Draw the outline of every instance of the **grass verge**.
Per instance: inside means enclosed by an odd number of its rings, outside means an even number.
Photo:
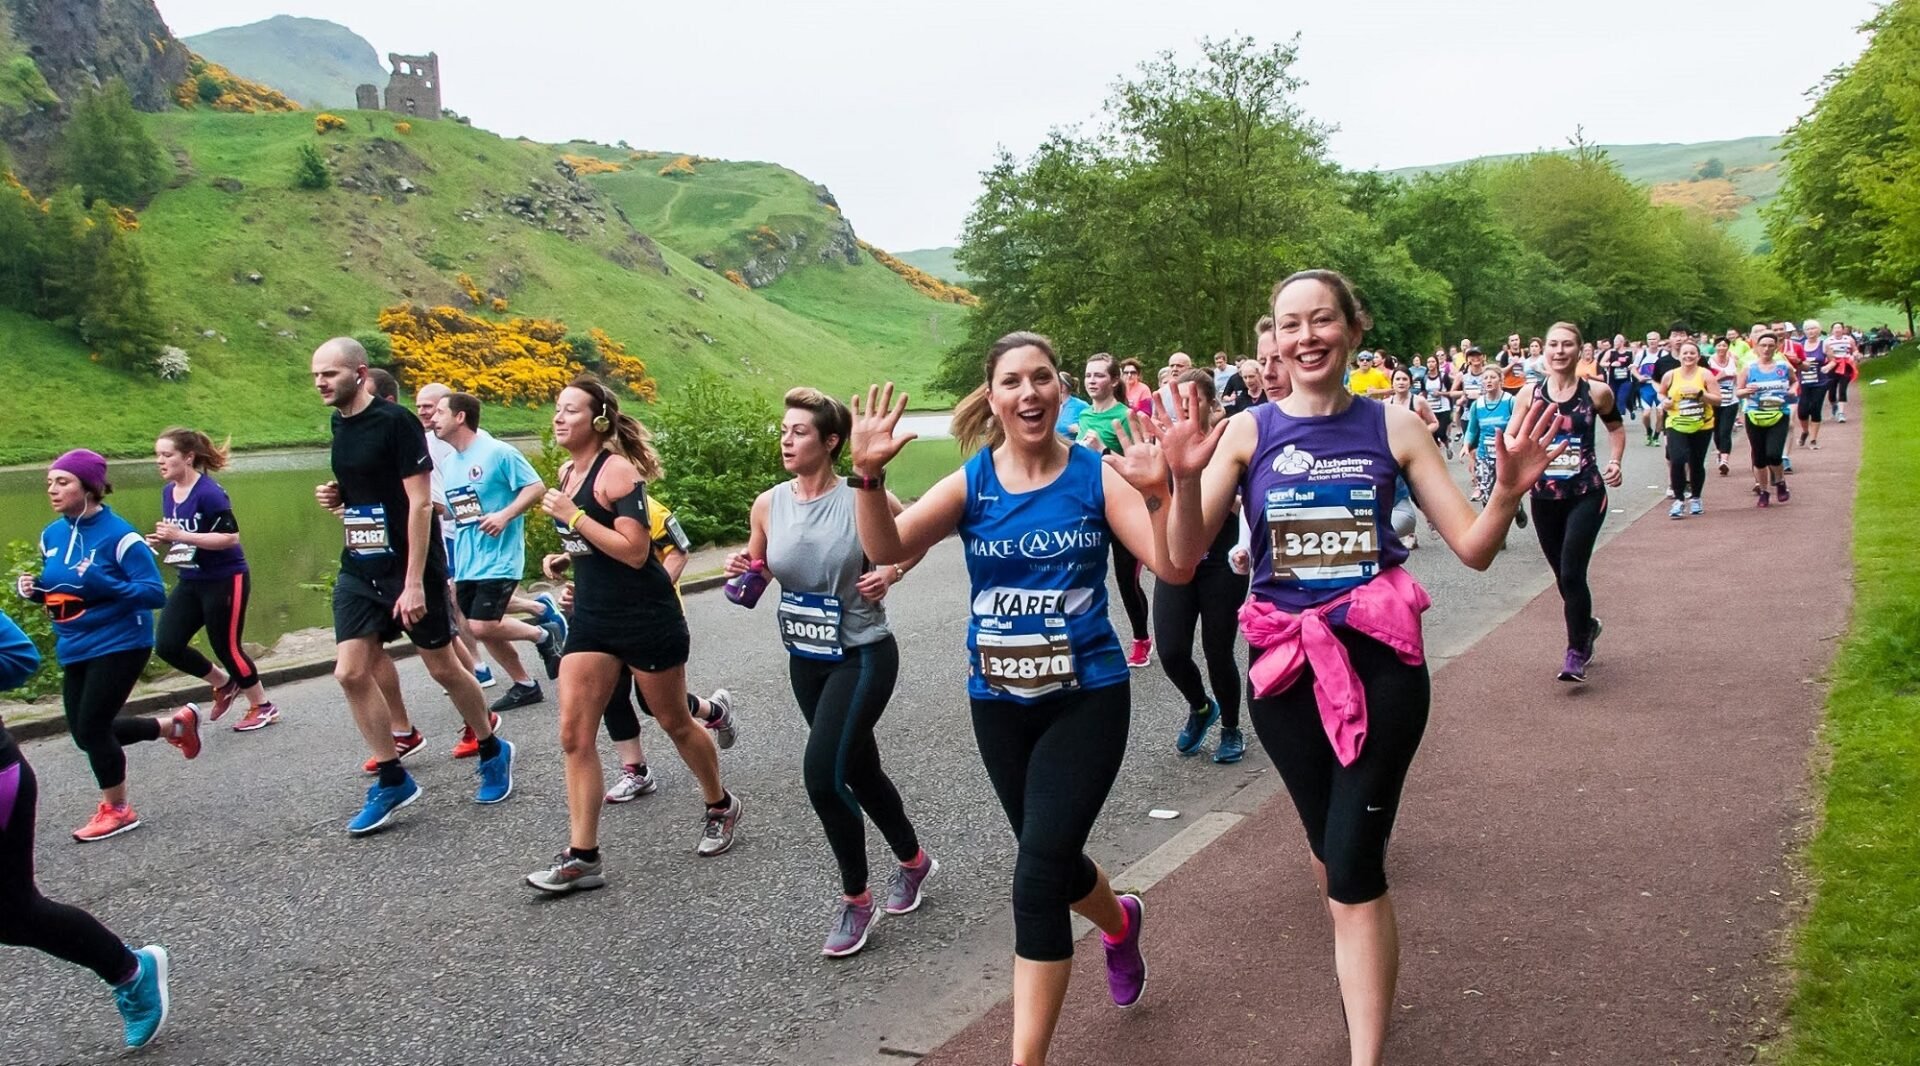
[[[1905,345],[1893,357],[1868,364],[1863,379],[1887,378],[1888,384],[1862,387],[1871,398],[1854,517],[1855,600],[1851,626],[1835,664],[1823,733],[1833,759],[1824,779],[1825,819],[1806,857],[1818,894],[1796,947],[1796,987],[1790,1008],[1791,1034],[1781,1060],[1784,1066],[1890,1066],[1920,1062],[1920,567],[1913,564],[1913,531],[1920,526],[1920,497],[1911,484],[1912,471],[1920,468],[1920,381],[1914,345]]]

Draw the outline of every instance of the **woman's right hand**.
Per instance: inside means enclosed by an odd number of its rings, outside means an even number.
[[[860,476],[875,477],[917,434],[910,432],[896,436],[895,430],[907,404],[907,393],[901,392],[896,403],[893,382],[887,382],[884,386],[872,385],[864,401],[857,393],[852,399],[851,461],[854,472]]]
[[[543,556],[541,567],[543,573],[550,580],[559,581],[570,566],[570,557],[564,553],[556,553]]]
[[[31,600],[34,596],[36,580],[33,575],[22,573],[17,576],[16,583],[16,591],[21,598]]]
[[[1212,405],[1198,396],[1192,383],[1182,382],[1175,397],[1179,410],[1171,420],[1164,414],[1155,415],[1154,422],[1159,448],[1173,478],[1177,481],[1199,476],[1209,463],[1224,432],[1226,419],[1216,420]]]
[[[739,551],[729,555],[726,560],[724,568],[725,575],[730,578],[738,576],[750,570],[752,559],[746,551]]]

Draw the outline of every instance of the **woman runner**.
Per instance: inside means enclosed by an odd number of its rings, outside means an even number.
[[[1730,344],[1721,344],[1707,362],[1709,372],[1714,376],[1719,392],[1713,427],[1713,437],[1719,476],[1729,476],[1736,418],[1740,412],[1740,400],[1737,394],[1737,380],[1739,367],[1737,357]]]
[[[1720,399],[1717,380],[1700,363],[1700,350],[1692,340],[1684,340],[1675,349],[1681,365],[1666,374],[1657,385],[1666,421],[1667,444],[1666,455],[1669,467],[1670,488],[1674,501],[1669,514],[1674,519],[1703,514],[1701,495],[1705,481],[1705,458],[1712,441],[1716,407]]]
[[[1452,417],[1454,405],[1459,392],[1458,383],[1450,368],[1440,366],[1433,357],[1427,360],[1428,372],[1422,383],[1425,400],[1437,423],[1434,435],[1444,454],[1450,449]]]
[[[1235,657],[1235,613],[1247,594],[1248,576],[1232,567],[1230,558],[1239,540],[1241,523],[1232,521],[1223,523],[1204,557],[1198,563],[1192,580],[1183,584],[1157,580],[1153,598],[1153,620],[1162,668],[1178,692],[1185,698],[1190,712],[1176,739],[1176,750],[1183,755],[1196,755],[1216,721],[1222,727],[1212,761],[1222,764],[1238,763],[1244,756],[1245,743],[1240,724],[1240,669]],[[1212,376],[1195,372],[1181,380],[1193,383],[1194,393],[1220,417]],[[1211,698],[1191,652],[1197,627],[1213,693]]]
[[[1799,398],[1797,406],[1798,445],[1816,450],[1828,391],[1832,386],[1831,362],[1819,320],[1809,319],[1802,324],[1806,339],[1800,343],[1801,358],[1797,364]]]
[[[183,675],[204,679],[213,689],[209,720],[218,721],[241,694],[246,696],[250,709],[232,728],[238,732],[256,731],[276,721],[280,711],[267,698],[256,667],[241,644],[251,587],[250,573],[230,499],[210,474],[226,467],[227,453],[200,431],[175,427],[162,433],[155,444],[156,462],[164,483],[161,489],[161,518],[147,541],[155,553],[178,570],[178,580],[158,619],[156,654]],[[191,645],[192,637],[203,628],[222,666],[216,667]]]
[[[965,398],[953,414],[953,435],[964,451],[983,444],[965,464],[896,516],[880,487],[885,466],[914,435],[893,433],[907,401],[889,385],[855,397],[852,444],[858,530],[865,552],[878,566],[918,557],[956,529],[960,534],[971,580],[968,685],[974,731],[984,765],[1019,842],[1012,898],[1015,927],[1012,1060],[1027,1066],[1044,1066],[1071,974],[1071,912],[1085,916],[1103,932],[1110,994],[1117,1006],[1133,1006],[1145,990],[1146,966],[1139,950],[1144,909],[1138,896],[1116,896],[1105,873],[1085,852],[1086,840],[1122,764],[1130,715],[1129,670],[1108,617],[1106,597],[1107,540],[1124,538],[1135,557],[1152,559],[1157,574],[1175,581],[1193,576],[1166,567],[1167,468],[1136,417],[1122,434],[1123,451],[1102,457],[1087,448],[1068,446],[1051,431],[1062,397],[1053,347],[1037,334],[1012,333],[994,342],[985,359],[985,383]]]
[[[761,494],[753,504],[749,546],[727,559],[728,575],[745,574],[757,560],[781,587],[776,621],[789,654],[789,680],[809,730],[802,768],[807,792],[839,867],[842,892],[822,955],[841,958],[861,951],[880,912],[899,916],[918,909],[926,882],[939,866],[921,847],[896,786],[883,769],[874,730],[895,688],[900,657],[882,603],[891,586],[918,562],[918,556],[875,568],[862,551],[854,518],[856,491],[834,472],[852,429],[847,406],[809,387],[789,391],[781,431],[782,463],[792,478]],[[870,890],[863,815],[872,819],[896,859],[884,901],[876,902]],[[897,515],[901,504],[887,493],[889,510]]]
[[[1831,364],[1830,384],[1827,398],[1831,414],[1838,423],[1846,423],[1845,406],[1848,400],[1849,385],[1858,375],[1857,346],[1853,333],[1841,322],[1836,321],[1828,335],[1825,347]]]
[[[1539,404],[1497,438],[1493,497],[1478,516],[1454,485],[1424,425],[1415,416],[1343,392],[1339,370],[1371,324],[1346,278],[1329,270],[1296,273],[1276,286],[1273,300],[1280,350],[1292,374],[1293,395],[1219,428],[1193,403],[1180,421],[1160,423],[1161,444],[1175,481],[1169,562],[1176,570],[1191,563],[1229,514],[1234,496],[1266,530],[1255,540],[1252,593],[1240,622],[1253,648],[1251,717],[1300,814],[1332,919],[1338,975],[1353,1064],[1381,1063],[1398,963],[1398,937],[1385,875],[1385,851],[1405,776],[1427,722],[1430,691],[1418,621],[1428,596],[1401,566],[1407,552],[1391,536],[1384,507],[1395,479],[1406,478],[1448,544],[1468,566],[1484,570],[1492,561],[1524,494],[1556,455],[1557,412]]]
[[[560,671],[560,734],[565,763],[571,841],[548,868],[528,874],[527,883],[542,891],[561,893],[604,886],[597,828],[604,802],[605,780],[596,745],[603,713],[616,686],[630,674],[659,723],[699,783],[705,804],[698,855],[715,856],[731,848],[743,804],[723,787],[714,742],[686,707],[685,666],[691,648],[684,613],[674,587],[654,554],[647,523],[646,484],[659,479],[661,467],[645,427],[621,411],[614,390],[596,378],[582,375],[560,392],[553,421],[555,441],[570,454],[559,470],[560,485],[547,493],[542,505],[559,532],[563,552],[543,559],[543,569],[553,581],[573,566],[575,610]]]
[[[1128,405],[1122,404],[1116,392],[1119,382],[1115,375],[1116,362],[1111,355],[1101,353],[1090,357],[1082,373],[1091,406],[1079,416],[1080,443],[1100,452],[1117,454],[1122,450],[1118,427],[1130,416]],[[1148,600],[1142,584],[1142,564],[1117,537],[1111,540],[1112,570],[1133,639],[1125,658],[1130,668],[1142,668],[1150,662],[1152,644],[1148,627]]]
[[[1601,626],[1594,614],[1588,572],[1597,537],[1608,512],[1607,487],[1620,487],[1626,436],[1622,415],[1609,385],[1579,376],[1574,352],[1582,337],[1574,324],[1560,321],[1549,329],[1545,343],[1546,377],[1538,387],[1530,386],[1515,399],[1519,409],[1530,409],[1538,400],[1553,404],[1561,419],[1558,440],[1565,448],[1530,489],[1533,522],[1563,600],[1568,648],[1558,677],[1561,681],[1584,682]],[[1606,424],[1610,457],[1604,468],[1597,466],[1596,421]]]
[[[57,637],[55,654],[64,671],[63,698],[67,723],[75,745],[86,753],[102,797],[94,816],[72,834],[78,842],[95,842],[135,829],[141,824],[128,799],[124,745],[164,738],[191,760],[200,753],[199,710],[190,702],[165,719],[118,715],[151,656],[154,640],[153,611],[165,606],[166,593],[152,552],[138,531],[101,501],[111,490],[105,460],[95,452],[79,448],[56,459],[47,475],[48,497],[57,517],[40,535],[41,574],[18,576],[19,595],[45,606]]]
[[[1501,371],[1490,364],[1481,374],[1481,396],[1468,406],[1460,451],[1462,457],[1472,456],[1474,489],[1470,500],[1476,504],[1488,499],[1495,480],[1496,442],[1513,416],[1514,408],[1511,397],[1506,396],[1501,386]]]
[[[1791,496],[1782,469],[1784,452],[1790,433],[1789,408],[1794,377],[1793,368],[1777,355],[1778,336],[1769,329],[1756,335],[1753,340],[1755,361],[1739,371],[1735,392],[1744,400],[1744,416],[1754,472],[1756,507],[1769,507],[1776,493],[1779,503],[1789,502]]]

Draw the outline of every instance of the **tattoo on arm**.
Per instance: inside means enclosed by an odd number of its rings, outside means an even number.
[[[1150,496],[1145,498],[1145,502],[1146,508],[1149,513],[1153,513],[1159,511],[1162,505],[1162,499],[1157,496]]]

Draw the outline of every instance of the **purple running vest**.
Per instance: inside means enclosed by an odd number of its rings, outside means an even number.
[[[1391,530],[1391,514],[1400,468],[1389,447],[1384,404],[1357,396],[1345,411],[1336,415],[1298,418],[1285,414],[1276,403],[1253,408],[1259,438],[1242,486],[1242,504],[1253,532],[1251,594],[1292,613],[1322,604],[1404,562],[1408,552]]]
[[[1536,390],[1537,397],[1556,403],[1562,423],[1554,442],[1566,440],[1567,448],[1548,468],[1530,490],[1535,498],[1566,499],[1604,490],[1605,486],[1597,462],[1595,421],[1596,417],[1589,382],[1578,378],[1573,395],[1564,401],[1553,401],[1545,381]]]

